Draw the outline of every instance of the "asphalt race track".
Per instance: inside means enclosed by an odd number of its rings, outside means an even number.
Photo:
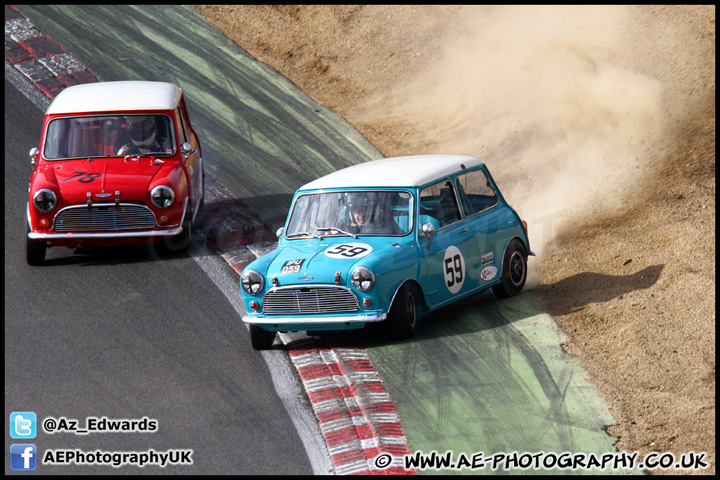
[[[5,370],[6,416],[12,411],[35,411],[39,417],[65,417],[83,422],[89,416],[129,419],[148,417],[159,422],[155,433],[73,435],[68,433],[38,436],[37,445],[43,448],[75,448],[123,451],[193,449],[193,466],[166,467],[168,473],[313,473],[303,446],[274,388],[265,361],[253,353],[244,327],[236,321],[237,313],[214,284],[194,280],[206,276],[188,255],[161,260],[142,247],[75,255],[68,249],[50,249],[48,264],[37,269],[25,265],[23,236],[26,206],[20,200],[6,203],[5,228]],[[6,81],[5,158],[14,160],[5,165],[5,198],[22,199],[26,194],[30,166],[25,150],[37,143],[41,112]],[[116,472],[108,467],[57,467],[63,474],[98,474]],[[267,462],[269,450],[285,459],[280,463]],[[137,473],[157,473],[147,468]]]

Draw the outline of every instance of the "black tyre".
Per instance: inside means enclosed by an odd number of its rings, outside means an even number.
[[[175,252],[181,251],[187,249],[190,245],[192,238],[192,225],[191,210],[188,210],[182,223],[183,230],[180,234],[164,238],[163,243],[165,248],[170,251]]]
[[[276,336],[276,332],[266,331],[261,327],[250,323],[250,333],[251,341],[252,345],[255,350],[264,350],[269,349],[272,345]]]
[[[492,287],[494,294],[500,298],[508,298],[516,295],[520,293],[524,287],[527,277],[527,253],[522,243],[518,239],[513,239],[509,244],[504,255],[501,276],[503,282]]]
[[[27,235],[30,231],[30,227],[26,225],[26,261],[28,265],[35,266],[41,265],[44,261],[46,254],[47,246],[47,242],[30,239]]]
[[[412,284],[406,283],[397,294],[389,313],[388,320],[388,324],[392,337],[400,340],[411,338],[415,333],[418,321],[418,299],[416,291]]]

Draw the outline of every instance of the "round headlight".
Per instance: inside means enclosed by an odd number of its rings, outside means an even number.
[[[364,292],[370,290],[374,284],[375,280],[374,274],[369,268],[360,266],[353,271],[351,275],[351,281],[354,287],[359,290]]]
[[[244,291],[251,295],[255,295],[262,291],[264,284],[264,277],[259,273],[253,270],[247,270],[247,269],[242,272],[240,283]]]
[[[151,197],[151,201],[156,207],[161,208],[167,208],[173,204],[175,197],[173,190],[171,188],[164,185],[159,185],[152,189],[150,196]]]
[[[33,199],[33,203],[36,209],[42,212],[48,212],[54,209],[57,205],[57,199],[55,194],[52,190],[46,189],[40,189],[34,194]]]

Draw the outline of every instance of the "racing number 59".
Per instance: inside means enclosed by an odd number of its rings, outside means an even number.
[[[445,259],[445,275],[446,281],[448,288],[450,288],[457,283],[462,284],[463,282],[463,272],[461,258],[459,253],[453,256]]]
[[[354,257],[362,254],[368,250],[364,247],[351,245],[342,244],[344,245],[339,245],[333,249],[328,251],[327,253],[333,255],[340,255],[344,257]]]

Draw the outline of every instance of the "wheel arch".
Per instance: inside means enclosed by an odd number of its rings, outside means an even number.
[[[518,240],[521,245],[525,251],[526,260],[529,255],[535,255],[529,249],[526,241],[519,235],[514,236],[509,238],[506,242],[503,248],[502,253],[500,257],[501,260],[499,269],[502,273],[502,269],[504,265],[505,257],[507,250],[509,246],[513,240]]]
[[[413,290],[419,294],[417,298],[421,301],[417,303],[418,310],[418,317],[424,316],[428,312],[429,308],[425,299],[425,295],[423,290],[421,286],[417,280],[409,278],[403,281],[398,285],[393,294],[390,302],[387,309],[389,313],[395,303],[398,294],[402,288],[406,285],[412,285]]]

